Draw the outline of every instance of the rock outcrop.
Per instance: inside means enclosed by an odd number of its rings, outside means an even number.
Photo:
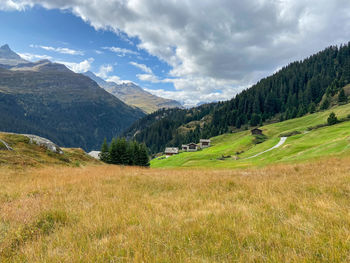
[[[62,154],[63,154],[63,152],[60,147],[51,141],[45,138],[40,137],[35,135],[27,134],[22,134],[22,135],[27,137],[30,139],[29,143],[35,144],[46,148],[48,150],[55,153]]]
[[[98,151],[92,151],[88,153],[88,155],[96,159],[100,160],[100,153],[102,152]]]
[[[13,149],[4,141],[0,139],[0,143],[2,143],[5,147],[6,149],[5,150],[13,151]]]

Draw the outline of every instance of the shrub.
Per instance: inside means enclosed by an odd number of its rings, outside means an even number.
[[[328,125],[333,125],[339,122],[338,121],[338,120],[334,112],[331,112],[327,120]]]
[[[288,137],[300,134],[302,133],[299,131],[292,131],[290,132],[282,133],[278,136],[281,137]]]
[[[254,144],[258,144],[262,143],[267,140],[267,136],[263,134],[259,135],[255,135],[255,139],[254,137],[253,142]]]

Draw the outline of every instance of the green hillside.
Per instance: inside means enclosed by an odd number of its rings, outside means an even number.
[[[201,138],[209,138],[227,133],[241,131],[254,126],[292,119],[328,109],[336,104],[341,105],[349,101],[350,67],[350,43],[338,47],[332,46],[303,60],[291,63],[272,75],[262,79],[249,88],[244,90],[228,101],[209,104],[189,109],[175,109],[160,111],[136,121],[123,135],[145,143],[153,154],[163,151],[164,147],[175,146],[179,147],[192,141],[197,141]],[[194,128],[186,129],[188,125]]]
[[[162,157],[152,160],[151,167],[214,167],[233,168],[264,165],[272,163],[301,161],[328,155],[334,155],[338,156],[350,154],[350,120],[348,116],[350,115],[350,104],[336,107],[329,110],[307,115],[302,117],[260,127],[267,137],[265,141],[259,144],[254,144],[254,138],[249,130],[241,132],[222,135],[212,138],[212,147],[196,152],[184,152],[166,159]],[[325,124],[329,115],[332,111],[336,113],[338,119],[345,119],[347,120],[332,126],[314,127],[318,125]],[[288,136],[286,142],[280,147],[250,159],[245,159],[271,148],[279,142],[281,136]],[[294,133],[295,135],[289,136]]]
[[[93,165],[101,164],[101,162],[89,156],[81,148],[62,148],[63,154],[54,153],[49,151],[45,148],[37,145],[29,143],[29,138],[19,134],[0,133],[0,139],[8,144],[13,150],[6,150],[6,146],[0,141],[0,170],[7,167],[14,168],[36,167],[51,166],[72,166],[74,167],[84,165],[95,164]]]

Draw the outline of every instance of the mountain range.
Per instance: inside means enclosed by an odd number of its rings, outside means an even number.
[[[95,81],[84,75],[75,73],[63,65],[46,60],[35,62],[28,62],[10,49],[8,45],[3,45],[0,50],[0,131],[5,131],[21,133],[30,133],[45,137],[62,146],[69,147],[80,147],[87,151],[94,149],[99,149],[104,137],[109,140],[118,135],[135,121],[145,115],[143,111],[135,107],[126,104],[99,86]]]
[[[175,100],[172,100],[159,97],[148,92],[143,89],[135,84],[131,82],[118,84],[113,82],[106,81],[96,75],[90,71],[83,73],[87,76],[94,80],[98,85],[124,102],[129,105],[137,107],[141,109],[146,113],[150,113],[154,112],[159,109],[166,108],[183,108],[181,104]]]

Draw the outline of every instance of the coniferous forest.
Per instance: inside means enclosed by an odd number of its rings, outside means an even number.
[[[109,145],[108,144],[106,138],[102,145],[101,149],[100,158],[103,162],[111,164],[123,165],[136,166],[144,166],[149,167],[149,157],[148,153],[147,148],[144,143],[139,143],[135,141],[128,141],[124,138],[120,138],[116,139],[114,137]]]
[[[246,129],[252,126],[259,126],[266,122],[281,121],[301,116],[318,111],[328,109],[335,97],[338,104],[348,103],[348,98],[343,87],[350,83],[350,43],[339,47],[332,46],[302,61],[296,61],[283,68],[271,76],[261,80],[250,88],[246,89],[229,101],[209,104],[190,109],[178,109],[160,110],[137,121],[125,134],[128,137],[145,143],[153,154],[162,151],[167,146],[180,146],[184,143],[195,142],[202,138],[207,138],[241,129]]]

